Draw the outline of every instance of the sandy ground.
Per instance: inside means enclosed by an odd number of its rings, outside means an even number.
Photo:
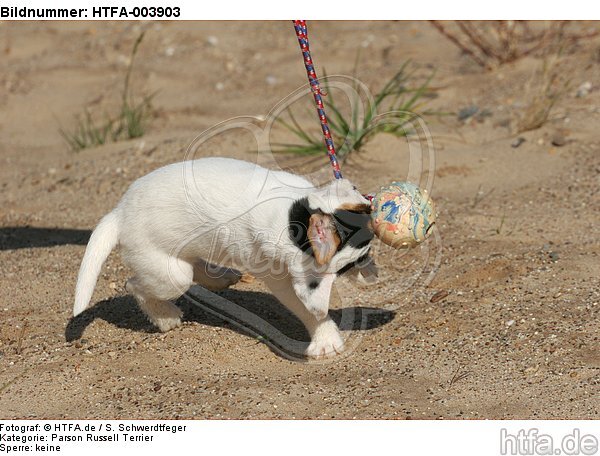
[[[488,114],[460,121],[455,114],[427,119],[437,152],[433,193],[439,209],[439,238],[421,248],[402,253],[376,248],[383,282],[373,287],[356,287],[334,299],[332,315],[341,321],[350,348],[344,356],[321,364],[288,360],[253,335],[181,299],[186,322],[166,335],[155,332],[122,287],[129,274],[114,252],[106,263],[93,299],[95,306],[76,320],[70,320],[76,276],[90,229],[110,210],[133,180],[162,165],[184,159],[187,146],[198,133],[220,121],[241,115],[266,115],[275,104],[306,82],[292,26],[286,22],[254,23],[5,23],[0,23],[0,409],[0,418],[573,418],[598,418],[600,407],[599,301],[600,251],[600,91],[595,88],[585,97],[574,97],[579,84],[600,80],[599,42],[589,42],[568,51],[564,61],[573,85],[558,103],[545,127],[522,135],[526,141],[514,149],[514,120],[524,108],[527,82],[542,60],[532,57],[487,73],[479,69],[425,22],[311,23],[313,59],[330,74],[351,74],[357,48],[363,49],[358,76],[375,91],[409,58],[413,60],[417,79],[436,69],[429,108],[453,114],[474,104]],[[58,133],[59,126],[72,127],[74,116],[87,107],[97,112],[110,111],[117,104],[130,49],[141,28],[148,28],[133,75],[135,94],[156,92],[154,116],[144,137],[72,153]],[[409,161],[405,142],[380,135],[344,164],[344,172],[366,192],[407,173]],[[289,337],[306,340],[301,325],[283,310],[258,282],[239,284],[219,295],[253,312]],[[202,153],[257,159],[250,138],[236,132],[216,138]],[[303,158],[277,155],[279,166],[307,173],[312,165]],[[550,142],[558,130],[566,135],[566,144],[558,148]]]

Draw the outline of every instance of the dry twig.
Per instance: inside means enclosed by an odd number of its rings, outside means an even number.
[[[587,29],[588,24],[580,21],[552,21],[546,24],[527,21],[454,21],[454,23],[443,24],[439,21],[431,20],[431,24],[445,37],[460,49],[479,65],[488,70],[503,64],[512,62],[524,57],[535,53],[552,51],[557,47],[571,46],[581,41],[587,40],[600,36],[600,31],[595,24],[591,24],[592,30]]]

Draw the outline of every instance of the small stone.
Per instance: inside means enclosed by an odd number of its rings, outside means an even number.
[[[549,255],[550,259],[554,262],[558,261],[559,257],[559,254],[556,252],[553,251],[549,253]]]
[[[536,366],[532,366],[528,367],[524,370],[525,374],[536,374],[539,370],[539,365],[534,365]]]
[[[471,105],[471,106],[461,109],[458,114],[458,119],[461,121],[467,120],[469,118],[473,116],[478,112],[479,112],[479,107],[475,106],[476,105]]]
[[[108,355],[111,359],[115,359],[117,357],[117,353],[113,351],[109,352],[108,351]]]
[[[511,147],[516,148],[517,148],[527,140],[523,137],[518,137],[511,143]]]
[[[430,303],[436,303],[442,300],[448,296],[449,294],[449,292],[445,290],[441,290],[434,294],[430,299]]]
[[[592,89],[592,83],[589,81],[585,81],[587,82],[582,83],[579,87],[576,94],[576,97],[580,98],[584,97],[588,95]]]
[[[215,86],[215,89],[218,91],[222,91],[224,88],[224,84],[221,82],[217,82]]]
[[[567,140],[564,134],[560,132],[555,132],[551,140],[552,145],[559,147],[564,146],[567,142]]]
[[[216,36],[210,35],[212,36],[208,36],[207,41],[208,44],[212,46],[217,46],[219,42],[218,38]]]
[[[480,121],[480,123],[485,121],[485,119],[493,116],[493,112],[488,109],[484,109],[477,113],[476,118],[479,123]]]
[[[278,82],[277,78],[276,77],[272,75],[268,75],[265,80],[267,84],[268,85],[272,86],[277,84]]]
[[[117,289],[117,285],[116,282],[110,282],[109,284],[109,288],[113,290],[116,290]]]
[[[505,323],[507,327],[508,326],[509,327],[514,325],[515,324],[515,320],[511,320],[513,319],[509,320]]]
[[[175,48],[172,46],[170,46],[165,49],[165,55],[169,57],[173,56],[175,52]]]

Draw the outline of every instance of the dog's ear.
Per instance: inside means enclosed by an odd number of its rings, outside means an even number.
[[[345,210],[357,214],[371,214],[372,209],[370,204],[364,203],[342,203],[338,208],[338,210]]]
[[[329,262],[339,247],[341,240],[337,232],[332,216],[325,214],[320,214],[316,213],[311,215],[309,220],[308,237],[316,261],[318,265],[323,265]]]

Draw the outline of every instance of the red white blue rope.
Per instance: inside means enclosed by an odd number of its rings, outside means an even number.
[[[331,164],[333,168],[333,172],[336,179],[341,179],[342,175],[336,155],[334,144],[331,135],[326,116],[322,99],[322,94],[310,53],[306,22],[305,20],[293,20],[294,26],[298,40],[301,49],[308,78],[316,105],[318,114],[324,137],[324,141]]]

